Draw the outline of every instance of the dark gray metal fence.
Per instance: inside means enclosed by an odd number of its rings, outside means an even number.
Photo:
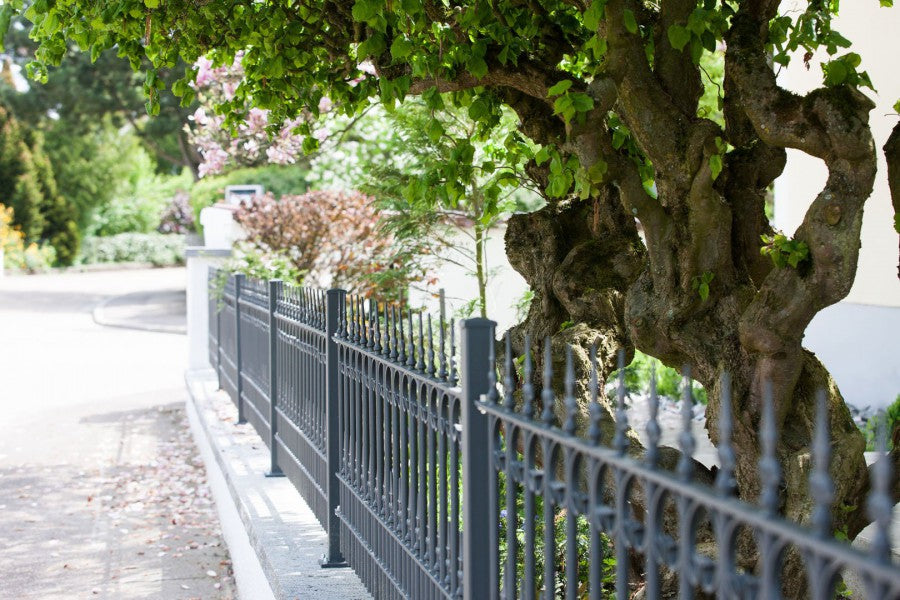
[[[286,474],[310,505],[330,537],[323,567],[352,566],[376,598],[629,599],[640,582],[648,599],[659,598],[665,588],[686,599],[704,592],[719,598],[781,598],[782,560],[789,552],[802,558],[811,598],[832,598],[843,572],[854,571],[871,599],[900,599],[900,568],[891,561],[889,534],[892,508],[888,460],[877,463],[869,509],[877,531],[869,554],[833,539],[830,518],[832,500],[824,400],[820,403],[811,492],[815,503],[811,528],[787,522],[776,513],[779,479],[771,401],[765,405],[760,470],[764,489],[759,507],[734,498],[730,403],[724,401],[720,425],[720,468],[713,488],[692,482],[691,461],[683,458],[674,473],[659,469],[657,398],[651,393],[647,451],[642,461],[629,457],[623,379],[619,381],[616,434],[612,440],[600,440],[600,406],[594,401],[587,436],[576,435],[575,379],[570,355],[564,376],[566,420],[555,423],[552,362],[545,359],[544,387],[536,399],[530,348],[518,374],[507,351],[499,391],[494,356],[494,322],[475,318],[462,322],[459,353],[453,321],[371,301],[336,290],[326,292],[237,277],[229,276],[219,297],[210,301],[210,362],[218,371],[220,384],[271,448],[271,475]],[[684,429],[679,441],[684,458],[693,455],[691,395],[683,399]],[[759,560],[747,566],[746,539],[756,544]],[[700,547],[696,534],[704,524],[711,541]],[[595,370],[590,387],[595,398],[601,391]]]

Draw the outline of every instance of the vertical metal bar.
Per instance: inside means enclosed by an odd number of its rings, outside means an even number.
[[[235,292],[234,300],[235,320],[235,367],[236,375],[235,379],[236,395],[236,400],[238,411],[238,424],[242,424],[246,423],[243,398],[242,373],[241,332],[241,321],[240,298],[242,285],[245,279],[245,275],[240,273],[234,274]]]
[[[338,347],[334,339],[338,324],[338,316],[346,296],[346,291],[339,289],[330,289],[327,293],[326,316],[326,444],[327,478],[326,491],[328,507],[328,548],[320,563],[323,568],[343,567],[348,566],[341,552],[340,545],[340,522],[336,512],[339,504],[339,489],[338,474],[340,463],[339,381]]]
[[[277,384],[277,361],[278,325],[276,315],[277,305],[283,291],[283,282],[279,280],[269,280],[268,285],[268,309],[269,373],[269,401],[270,407],[269,416],[270,468],[265,477],[283,477],[284,473],[278,464],[277,455],[277,399],[279,391]]]
[[[461,357],[462,398],[463,476],[463,519],[464,527],[462,555],[463,561],[462,591],[464,600],[474,600],[489,597],[490,560],[491,554],[490,544],[485,544],[481,538],[484,532],[489,532],[490,520],[489,511],[497,509],[486,502],[489,495],[484,486],[489,479],[492,462],[488,456],[489,440],[488,418],[478,410],[477,404],[482,394],[487,394],[489,387],[488,372],[495,367],[488,361],[489,349],[493,347],[493,333],[496,323],[486,319],[475,318],[462,322]]]
[[[222,346],[221,333],[222,329],[221,324],[223,310],[219,310],[217,306],[216,315],[216,370],[218,389],[222,389],[222,369],[221,365],[222,361],[221,357],[222,351]]]

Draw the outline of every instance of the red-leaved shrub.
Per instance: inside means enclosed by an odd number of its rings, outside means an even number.
[[[321,286],[331,285],[362,293],[373,293],[378,274],[398,266],[391,264],[391,239],[378,232],[378,214],[371,197],[355,191],[311,191],[301,195],[284,195],[279,200],[268,194],[243,201],[235,217],[248,233],[248,241],[261,251],[282,253],[304,275],[306,284]]]

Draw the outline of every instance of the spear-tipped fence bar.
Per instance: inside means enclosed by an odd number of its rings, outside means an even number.
[[[824,393],[817,398],[810,484],[811,524],[807,527],[786,521],[778,512],[781,477],[771,389],[766,389],[760,431],[760,499],[756,505],[736,499],[730,380],[723,375],[719,430],[719,466],[713,487],[694,482],[693,394],[686,368],[681,405],[680,460],[672,472],[660,468],[659,400],[651,377],[646,450],[640,459],[630,455],[623,353],[612,408],[604,408],[604,388],[598,377],[596,348],[591,350],[587,411],[579,405],[572,348],[564,348],[565,368],[554,370],[552,341],[524,340],[524,356],[515,358],[511,339],[495,342],[494,322],[482,319],[463,320],[458,358],[455,322],[446,318],[443,301],[436,317],[402,306],[381,303],[339,290],[324,291],[235,276],[224,277],[210,270],[209,356],[224,389],[271,449],[271,473],[284,473],[309,503],[329,537],[323,567],[351,566],[376,598],[502,599],[627,599],[642,585],[649,600],[668,592],[690,599],[702,591],[722,599],[782,598],[782,558],[788,547],[803,560],[809,595],[814,600],[832,598],[844,572],[854,572],[868,599],[900,599],[900,569],[891,559],[892,478],[888,459],[877,462],[867,507],[875,528],[871,550],[864,552],[834,538],[827,410]],[[736,550],[741,531],[751,531],[759,554],[752,566]],[[703,521],[714,540],[700,547],[695,537]],[[612,435],[605,439],[603,423],[611,409],[615,415]],[[881,430],[878,445],[883,457],[887,435]]]

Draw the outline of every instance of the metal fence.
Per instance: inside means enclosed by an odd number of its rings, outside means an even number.
[[[790,555],[802,562],[810,598],[834,598],[844,573],[853,571],[870,599],[900,599],[900,569],[891,559],[889,532],[892,514],[891,477],[887,459],[876,464],[868,509],[877,527],[869,553],[834,539],[830,519],[832,499],[824,395],[820,401],[811,483],[814,506],[811,528],[790,523],[777,514],[780,477],[771,401],[766,403],[761,430],[761,499],[758,507],[735,498],[729,402],[722,402],[718,470],[714,486],[692,482],[691,393],[683,398],[682,458],[674,473],[658,467],[660,433],[655,392],[650,394],[649,444],[643,459],[629,457],[624,379],[618,381],[615,438],[601,441],[596,368],[589,386],[594,396],[586,435],[576,434],[575,378],[570,354],[564,379],[565,420],[555,422],[552,362],[546,344],[542,390],[535,391],[531,348],[516,366],[508,350],[497,381],[494,322],[478,318],[461,322],[458,350],[454,321],[349,295],[341,290],[320,291],[210,272],[210,357],[221,386],[236,402],[240,419],[250,421],[270,448],[272,476],[286,475],[298,489],[328,533],[329,545],[322,567],[351,566],[376,598],[517,599],[630,598],[641,588],[644,597],[782,598],[782,560]],[[748,565],[747,540],[756,548]],[[697,542],[701,528],[708,541]]]

